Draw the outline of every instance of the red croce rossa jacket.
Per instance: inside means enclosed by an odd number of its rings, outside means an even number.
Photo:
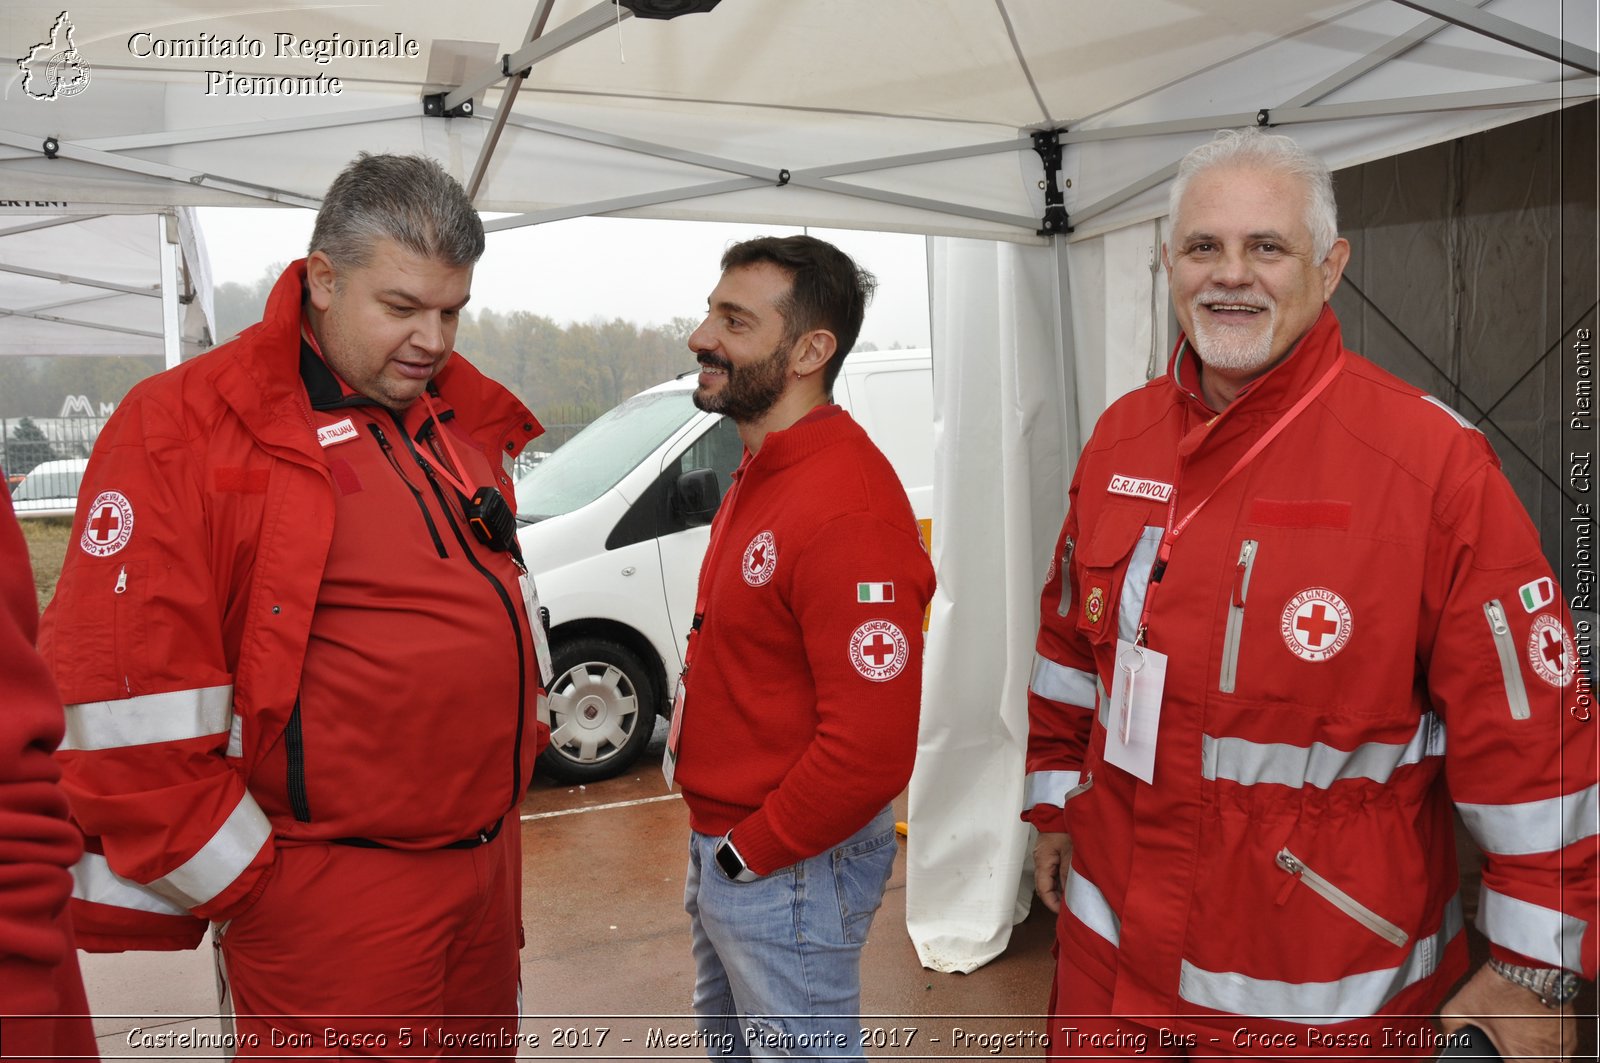
[[[68,706],[67,739],[59,755],[65,788],[90,850],[75,869],[74,915],[80,946],[97,951],[187,948],[199,943],[207,922],[242,911],[264,887],[281,829],[315,840],[315,831],[252,797],[246,781],[281,740],[297,704],[313,614],[333,536],[336,490],[300,371],[304,261],[289,266],[269,296],[263,321],[217,349],[138,385],[119,406],[95,445],[60,586],[45,616],[41,645]],[[455,353],[433,382],[478,475],[491,475],[508,501],[515,496],[501,456],[513,456],[542,429],[521,402]],[[484,809],[515,807],[508,773],[457,779],[466,769],[411,745],[386,770],[439,779],[437,803],[426,811],[434,834],[454,801],[462,809],[458,835],[470,835],[485,823]],[[528,663],[533,678],[520,705],[515,691],[473,691],[460,704],[494,704],[494,716],[473,723],[517,762],[525,788],[542,734],[535,720],[538,666]],[[325,780],[341,777],[337,748],[321,748],[309,768]],[[533,657],[525,615],[519,617],[521,650],[507,630],[505,652]],[[453,704],[439,727],[461,730],[468,721]],[[515,579],[500,574],[512,603],[519,601]],[[415,847],[436,847],[444,837],[414,838]]]
[[[1074,839],[1064,905],[1078,917],[1066,934],[1097,932],[1117,949],[1116,1014],[1358,1017],[1434,1010],[1467,963],[1451,801],[1487,855],[1478,922],[1502,957],[1596,973],[1596,739],[1569,617],[1535,531],[1482,434],[1436,401],[1344,349],[1337,320],[1327,307],[1303,341],[1219,416],[1200,400],[1193,351],[1180,339],[1168,374],[1116,402],[1101,419],[1075,471],[1069,512],[1044,587],[1033,677],[1024,819]],[[1179,521],[1215,488],[1215,494],[1177,539],[1151,605],[1147,646],[1168,656],[1152,784],[1104,761],[1117,638],[1133,640],[1170,507]],[[1224,475],[1344,355],[1344,364],[1323,392],[1230,482]]]

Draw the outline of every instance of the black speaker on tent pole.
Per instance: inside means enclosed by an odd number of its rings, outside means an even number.
[[[614,0],[621,6],[630,10],[636,17],[654,19],[671,19],[680,15],[707,12],[712,10],[721,0]]]

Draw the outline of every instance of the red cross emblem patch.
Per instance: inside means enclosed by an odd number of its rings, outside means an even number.
[[[1336,655],[1348,644],[1352,631],[1352,613],[1345,601],[1333,591],[1323,587],[1311,587],[1289,599],[1281,615],[1280,632],[1290,652],[1304,660],[1315,663],[1326,661]]]
[[[877,682],[893,679],[903,671],[909,657],[909,643],[902,631],[892,622],[885,620],[870,620],[857,627],[851,637],[849,651],[851,663],[855,669],[867,679]]]
[[[771,580],[776,569],[777,561],[777,551],[773,535],[770,530],[764,530],[755,536],[748,545],[743,556],[743,577],[746,583],[753,587],[763,586]]]
[[[1546,682],[1558,688],[1566,688],[1575,676],[1577,668],[1577,653],[1575,644],[1558,619],[1550,614],[1540,614],[1533,619],[1527,644],[1527,655],[1534,672]]]
[[[88,514],[80,541],[81,548],[88,554],[98,557],[110,556],[124,548],[130,540],[134,524],[134,514],[131,504],[125,496],[115,491],[104,491],[97,496],[87,509]]]

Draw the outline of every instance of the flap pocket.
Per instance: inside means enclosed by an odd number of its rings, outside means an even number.
[[[1152,518],[1152,510],[1146,505],[1111,505],[1098,518],[1092,531],[1079,541],[1074,560],[1081,600],[1077,628],[1096,644],[1111,643],[1120,636],[1131,640],[1142,610],[1150,572],[1164,528],[1146,522]]]

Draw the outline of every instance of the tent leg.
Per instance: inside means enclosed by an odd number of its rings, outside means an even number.
[[[181,318],[179,304],[180,288],[178,277],[180,246],[176,213],[167,212],[158,215],[158,253],[160,268],[160,294],[162,310],[165,368],[173,368],[179,364],[182,358]]]

